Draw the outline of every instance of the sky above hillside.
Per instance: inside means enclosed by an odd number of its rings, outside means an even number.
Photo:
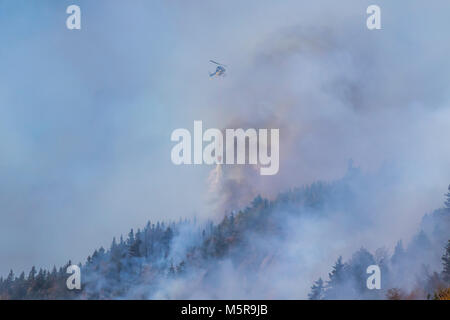
[[[370,31],[366,28],[366,7],[374,1],[154,1],[84,0],[62,1],[0,0],[0,70],[0,273],[28,271],[32,265],[47,267],[64,264],[67,260],[82,261],[98,246],[109,246],[113,237],[142,226],[149,220],[175,220],[192,217],[217,219],[226,211],[243,206],[257,193],[270,197],[280,191],[320,179],[329,181],[344,176],[350,158],[367,173],[389,166],[393,175],[386,179],[386,188],[391,196],[378,219],[389,222],[387,227],[377,223],[374,232],[384,230],[382,236],[365,238],[368,246],[390,245],[397,239],[413,234],[423,214],[442,205],[442,195],[450,181],[450,133],[449,78],[448,1],[376,1],[382,9],[382,30]],[[174,166],[170,160],[171,132],[177,128],[193,129],[193,120],[202,120],[206,128],[280,128],[280,171],[276,176],[262,177],[249,167],[226,168],[220,188],[212,188],[208,178],[213,168],[208,166]],[[80,5],[82,14],[82,30],[66,30],[66,7],[72,4]],[[227,64],[227,78],[211,80],[207,73],[215,69],[210,58]]]

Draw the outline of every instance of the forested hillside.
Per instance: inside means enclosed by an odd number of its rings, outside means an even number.
[[[381,248],[372,253],[362,247],[346,261],[340,257],[341,252],[335,252],[336,264],[331,267],[327,278],[321,278],[316,281],[301,274],[301,265],[316,258],[310,247],[317,239],[304,243],[311,232],[321,236],[320,230],[315,228],[337,217],[343,222],[357,220],[357,228],[363,229],[372,222],[354,214],[362,210],[367,203],[358,199],[372,190],[367,178],[356,169],[351,169],[345,177],[332,183],[319,182],[283,193],[272,201],[257,196],[248,207],[236,212],[227,213],[220,223],[204,222],[189,220],[167,223],[162,222],[148,223],[143,229],[131,230],[125,238],[113,239],[110,247],[96,249],[81,266],[82,289],[69,291],[66,286],[67,275],[66,268],[73,263],[50,270],[37,270],[33,266],[27,275],[23,272],[17,275],[12,270],[6,278],[0,278],[0,299],[162,299],[185,298],[307,298],[306,294],[299,289],[301,285],[311,287],[308,298],[312,299],[417,299],[448,298],[448,291],[444,290],[450,286],[450,193],[446,195],[445,207],[425,216],[415,237],[406,245],[400,240],[391,255],[386,248]],[[366,286],[366,267],[375,264],[379,265],[382,271],[382,290],[369,290]]]

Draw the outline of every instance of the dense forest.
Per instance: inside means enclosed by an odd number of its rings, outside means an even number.
[[[126,237],[114,238],[108,250],[102,247],[94,251],[80,267],[82,276],[82,290],[68,290],[66,283],[68,276],[66,269],[72,262],[60,267],[47,270],[32,268],[26,275],[24,271],[17,275],[12,271],[4,278],[0,278],[0,299],[153,299],[247,297],[246,292],[239,296],[226,283],[228,277],[241,277],[242,282],[248,282],[248,287],[258,286],[262,288],[257,298],[286,298],[279,294],[275,285],[284,270],[296,264],[290,264],[284,269],[280,267],[283,254],[296,240],[289,235],[289,226],[299,221],[324,221],[332,218],[333,214],[361,211],[362,203],[356,200],[361,194],[361,186],[369,184],[358,169],[351,169],[344,178],[331,183],[319,182],[282,193],[271,201],[257,196],[247,208],[227,214],[220,223],[202,222],[188,220],[166,223],[162,222],[148,223],[143,229],[131,230]],[[400,240],[391,255],[386,248],[381,248],[372,253],[362,247],[346,262],[336,253],[336,263],[331,268],[326,280],[303,279],[311,288],[308,299],[449,299],[450,271],[450,187],[443,207],[424,216],[418,232],[406,247]],[[366,288],[367,266],[377,264],[382,271],[382,290],[370,290]],[[260,284],[266,277],[271,284]],[[371,222],[359,221],[362,226]],[[291,298],[302,298],[301,293]],[[299,243],[302,250],[308,250]]]

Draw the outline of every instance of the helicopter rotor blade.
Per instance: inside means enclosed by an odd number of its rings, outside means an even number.
[[[222,64],[212,60],[209,61],[211,62],[218,65],[225,66],[226,68],[226,65]]]

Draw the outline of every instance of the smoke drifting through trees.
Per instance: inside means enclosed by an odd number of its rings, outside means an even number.
[[[64,268],[36,272],[34,267],[27,279],[23,273],[16,279],[13,273],[0,281],[0,293],[2,298],[64,298],[87,299],[129,298],[146,299],[199,299],[254,298],[293,299],[297,298],[328,299],[377,299],[401,297],[426,299],[448,284],[448,246],[444,256],[444,268],[442,273],[441,261],[450,226],[450,208],[439,209],[424,217],[420,230],[406,248],[399,242],[393,254],[382,248],[372,253],[362,247],[351,255],[346,263],[340,256],[326,278],[326,272],[313,284],[314,269],[321,265],[327,269],[323,262],[331,251],[336,255],[342,250],[334,246],[344,238],[326,238],[331,229],[336,227],[335,221],[341,221],[340,226],[344,232],[355,233],[360,228],[370,227],[370,220],[361,210],[361,205],[366,203],[361,196],[370,194],[377,184],[373,177],[362,174],[359,169],[351,168],[345,177],[332,183],[319,182],[280,194],[272,202],[257,196],[247,208],[234,214],[228,214],[219,224],[182,221],[175,223],[150,223],[142,230],[130,231],[126,239],[113,240],[109,251],[101,248],[93,253],[82,267],[82,291],[70,293],[65,287],[66,274]],[[367,290],[366,285],[366,267],[377,263],[382,271],[382,290]],[[349,221],[359,221],[355,225]]]
[[[115,244],[114,250],[98,250],[84,268],[86,284],[85,297],[218,297],[245,298],[258,297],[265,291],[269,297],[289,298],[306,297],[314,280],[321,277],[326,285],[331,266],[341,254],[343,265],[357,263],[351,256],[363,245],[367,250],[357,256],[365,261],[378,256],[389,256],[398,239],[405,239],[393,253],[391,274],[392,286],[411,291],[422,262],[430,265],[430,270],[440,271],[442,251],[448,232],[447,211],[439,210],[421,220],[424,213],[442,204],[442,191],[450,178],[448,136],[450,123],[448,41],[444,41],[449,3],[445,0],[422,4],[415,2],[405,7],[400,2],[386,1],[382,6],[388,32],[367,33],[363,12],[369,3],[350,1],[348,5],[331,0],[313,2],[285,1],[271,4],[232,2],[220,4],[222,11],[188,4],[167,11],[181,13],[176,18],[163,16],[164,21],[177,21],[183,26],[170,41],[171,56],[167,58],[167,46],[150,60],[147,54],[159,49],[143,50],[139,29],[146,31],[150,2],[140,1],[134,6],[105,6],[97,16],[119,19],[124,11],[137,17],[138,29],[102,23],[120,34],[133,34],[138,41],[123,37],[120,42],[103,43],[101,54],[84,66],[81,88],[103,93],[105,88],[97,85],[108,75],[107,93],[114,92],[106,102],[97,97],[84,106],[87,117],[80,116],[81,109],[76,104],[71,111],[35,98],[49,109],[15,106],[18,96],[4,102],[3,106],[13,105],[20,113],[7,112],[3,125],[7,142],[6,162],[14,164],[1,187],[6,221],[22,226],[7,215],[17,211],[30,213],[32,239],[36,237],[38,226],[47,225],[43,233],[53,235],[50,231],[62,211],[67,219],[84,215],[83,219],[73,219],[73,228],[56,233],[72,240],[86,224],[94,230],[106,221],[125,223],[123,212],[165,216],[185,206],[186,200],[168,196],[166,203],[155,201],[188,182],[197,185],[189,195],[195,198],[203,190],[196,179],[181,179],[172,169],[148,175],[150,161],[156,152],[145,144],[154,137],[143,136],[150,118],[172,121],[165,113],[183,118],[175,127],[190,125],[195,118],[208,117],[208,125],[219,128],[280,128],[280,173],[264,180],[252,167],[222,167],[214,179],[217,203],[201,214],[207,218],[225,219],[223,225],[186,225],[151,227]],[[165,101],[164,112],[147,113],[129,105],[131,96],[139,95],[150,68],[142,66],[142,61],[161,61],[151,82],[152,88],[159,93],[157,101]],[[229,56],[230,76],[218,85],[210,82],[207,91],[198,61],[216,47]],[[332,181],[341,177],[351,157],[367,176],[350,171],[349,185],[315,184],[296,193],[286,192],[277,197],[279,191],[319,180]],[[50,290],[38,284],[51,276],[43,270],[26,282],[21,275],[16,289],[32,288],[29,297],[43,296]],[[42,62],[49,58],[46,51],[26,65],[34,72],[29,79],[35,86],[41,82],[40,76],[48,71]],[[33,128],[35,121],[28,120],[15,127],[12,120],[35,112],[44,113],[49,123]],[[61,144],[54,137],[78,138],[74,153],[57,154]],[[358,293],[352,272],[342,290],[346,297]],[[267,208],[260,197],[238,220],[238,211],[248,205],[259,193],[276,206]],[[151,238],[154,251],[148,251],[129,239],[141,240],[143,235]],[[23,164],[14,162],[15,157],[33,160],[19,180],[16,176]],[[57,186],[42,194],[28,191],[29,185]],[[100,123],[84,120],[95,118],[91,111],[102,112],[98,105],[108,105]],[[79,157],[103,146],[110,146],[95,159]],[[128,91],[122,88],[111,69],[126,76]],[[76,49],[71,41],[68,46],[76,58],[84,53],[84,45]],[[106,61],[112,48],[118,57],[127,57],[127,65],[118,58]],[[87,70],[97,64],[105,67],[93,77]],[[34,132],[41,132],[41,143],[35,145],[32,138]],[[77,173],[72,188],[65,188],[71,177],[68,172]],[[123,127],[111,141],[101,137]],[[43,82],[42,91],[45,87],[61,89],[56,82],[51,85]],[[71,96],[63,103],[80,102],[77,96]],[[150,156],[139,149],[143,144],[153,152]],[[46,130],[58,122],[64,130]],[[21,127],[34,129],[31,134],[15,130]],[[92,127],[80,129],[78,123],[92,123]],[[423,19],[432,9],[435,20]],[[24,87],[21,78],[12,93]],[[184,270],[184,277],[172,277],[178,270]],[[20,156],[31,145],[35,150]],[[221,11],[220,17],[211,15],[211,11]],[[387,254],[375,250],[387,246]],[[90,238],[81,236],[81,241],[93,242]],[[17,73],[18,64],[13,66],[11,74]],[[7,295],[15,294],[6,284]],[[203,39],[211,39],[206,50]],[[123,50],[139,53],[126,56]],[[238,4],[243,10],[229,10]],[[230,211],[236,211],[230,225]],[[11,284],[12,273],[5,282]],[[59,162],[72,164],[58,167]]]

